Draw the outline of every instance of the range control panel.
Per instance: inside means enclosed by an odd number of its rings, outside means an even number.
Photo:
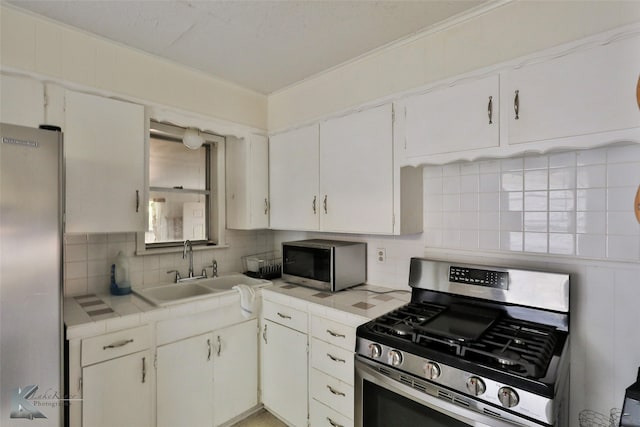
[[[462,267],[451,266],[449,270],[449,281],[452,282],[468,284],[507,290],[509,283],[509,274],[506,272],[478,269]]]

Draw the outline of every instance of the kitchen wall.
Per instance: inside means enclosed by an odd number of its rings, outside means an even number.
[[[543,269],[571,274],[571,411],[572,427],[577,427],[579,412],[586,409],[608,415],[611,408],[620,408],[624,391],[635,379],[640,362],[640,310],[640,227],[633,212],[633,202],[640,180],[640,145],[627,145],[544,155],[537,155],[424,167],[424,233],[407,236],[381,236],[316,233],[276,232],[274,242],[321,236],[366,241],[368,245],[368,282],[407,290],[409,261],[412,256],[429,257],[492,265],[501,265]],[[376,248],[385,248],[387,258],[382,264],[376,260]]]
[[[486,12],[465,21],[454,21],[433,31],[420,34],[351,61],[326,72],[269,95],[268,102],[268,127],[271,133],[368,102],[395,95],[440,80],[505,61],[640,20],[640,1],[518,1],[513,2],[492,2]]]
[[[11,7],[3,3],[0,6],[0,63],[4,71],[13,71],[35,75],[40,78],[63,82],[68,85],[96,91],[103,91],[145,101],[173,107],[261,129],[266,129],[266,96],[220,79],[179,65],[125,46]]]

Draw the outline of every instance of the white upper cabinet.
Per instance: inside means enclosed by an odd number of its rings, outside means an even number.
[[[318,124],[304,127],[272,136],[269,145],[269,176],[270,198],[270,225],[272,229],[279,229],[313,231],[319,229],[319,213],[320,205],[318,193],[319,185],[319,137]]]
[[[397,114],[403,114],[406,128],[404,142],[406,158],[499,146],[499,75],[492,75],[474,81],[462,83],[449,87],[439,88],[431,92],[414,96],[399,102]]]
[[[143,106],[117,100],[69,91],[65,93],[65,118],[64,135],[66,178],[66,232],[125,232],[142,231],[144,227],[144,166],[145,118]]]
[[[505,107],[508,144],[517,144],[628,129],[640,126],[640,110],[636,97],[640,68],[640,37],[635,36],[533,64],[502,73],[502,102]]]
[[[340,232],[393,234],[393,137],[392,104],[382,106],[328,120],[320,124],[320,192],[321,204],[320,229],[324,231]]]
[[[269,197],[268,140],[266,136],[256,134],[252,134],[243,139],[227,138],[226,150],[226,188],[227,228],[248,230],[253,229],[264,229],[269,227]]]
[[[44,85],[39,81],[28,78],[0,74],[0,122],[30,127],[37,127],[45,122],[45,116],[44,112],[45,102],[45,98]]]

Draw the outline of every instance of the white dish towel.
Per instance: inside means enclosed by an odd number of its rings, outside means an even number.
[[[250,287],[244,284],[238,284],[231,288],[238,291],[240,295],[240,302],[241,314],[246,318],[251,317],[255,309],[255,291]]]

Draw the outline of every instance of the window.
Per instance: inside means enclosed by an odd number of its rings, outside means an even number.
[[[182,144],[183,128],[151,121],[149,141],[149,161],[148,226],[144,236],[145,249],[162,247],[181,246],[185,240],[190,240],[194,244],[214,244],[216,240],[215,224],[218,223],[215,212],[217,191],[217,161],[220,144],[225,141],[223,137],[202,132],[206,142],[200,148],[193,150]]]

